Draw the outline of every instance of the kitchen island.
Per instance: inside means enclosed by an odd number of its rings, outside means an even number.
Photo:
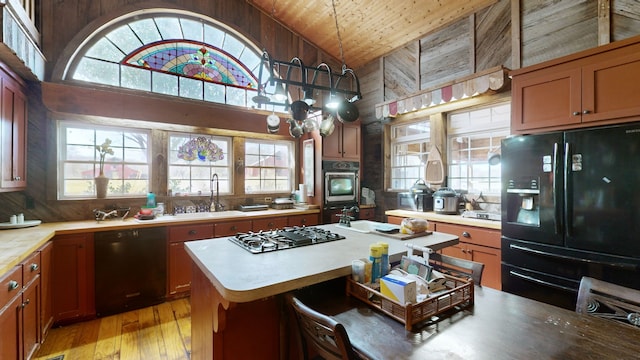
[[[192,327],[192,359],[273,359],[286,358],[289,351],[288,332],[283,313],[282,294],[299,289],[351,275],[351,260],[368,257],[370,245],[383,240],[389,244],[390,261],[397,261],[407,252],[406,243],[429,247],[435,250],[457,244],[458,236],[435,232],[430,235],[402,241],[374,233],[362,233],[340,227],[336,223],[318,227],[343,235],[346,239],[254,255],[225,238],[202,240],[189,242],[184,245],[193,261],[193,275],[191,291]]]
[[[640,329],[629,325],[585,315],[485,287],[476,287],[474,307],[442,315],[431,322],[407,331],[403,324],[371,308],[357,299],[345,295],[344,278],[350,274],[351,259],[367,256],[369,244],[390,239],[373,234],[363,234],[341,229],[334,224],[320,226],[345,235],[347,239],[262,254],[251,254],[225,238],[189,242],[185,245],[193,261],[193,277],[191,298],[192,320],[192,359],[298,359],[283,294],[292,291],[308,305],[335,318],[345,325],[354,345],[375,359],[537,359],[636,358],[640,350]],[[437,249],[457,242],[456,237],[437,232],[424,238],[407,240]],[[390,251],[397,260],[405,250],[403,242],[390,240]]]

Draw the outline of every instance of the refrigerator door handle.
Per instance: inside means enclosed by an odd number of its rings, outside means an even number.
[[[560,226],[561,222],[560,215],[561,217],[561,209],[559,209],[560,202],[558,198],[559,192],[557,187],[558,183],[557,179],[559,175],[558,172],[559,169],[558,164],[559,160],[558,158],[559,154],[558,150],[559,146],[558,143],[554,143],[553,156],[553,166],[552,191],[552,195],[554,210],[554,230],[556,235],[561,233],[561,228]]]
[[[577,293],[577,289],[572,288],[560,285],[546,281],[530,276],[518,273],[518,272],[512,270],[508,273],[511,275],[530,282],[549,287],[573,293]]]
[[[638,271],[639,270],[637,265],[615,262],[610,262],[594,260],[563,255],[552,253],[534,249],[527,247],[514,244],[510,244],[509,247],[511,249],[543,256],[562,259],[567,261],[600,265],[606,266],[608,267],[617,268],[634,271]]]
[[[565,172],[564,177],[564,192],[565,220],[566,228],[565,232],[568,237],[572,236],[572,209],[570,195],[571,189],[569,188],[570,184],[571,162],[571,151],[570,145],[567,141],[565,144],[564,165]]]

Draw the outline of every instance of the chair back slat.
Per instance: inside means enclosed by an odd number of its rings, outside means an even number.
[[[348,336],[344,326],[329,316],[320,313],[308,307],[293,295],[288,295],[288,301],[293,309],[296,319],[296,323],[298,328],[300,344],[304,360],[309,359],[309,353],[316,353],[324,359],[331,360],[344,360],[361,359],[354,350]]]
[[[473,281],[475,285],[480,285],[485,264],[469,260],[461,259],[438,253],[433,253],[429,255],[429,262],[436,270],[454,275],[470,277]]]
[[[633,289],[625,287],[589,277],[583,277],[580,283],[576,305],[576,312],[618,321],[638,327],[640,324],[640,290]]]

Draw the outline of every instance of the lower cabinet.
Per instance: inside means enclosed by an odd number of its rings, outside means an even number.
[[[0,299],[0,326],[0,359],[29,359],[38,348],[42,340],[41,313],[41,269],[40,252],[36,251],[22,263],[0,279],[4,289]]]
[[[375,207],[369,207],[365,208],[361,207],[359,211],[358,218],[362,220],[375,220]]]
[[[293,215],[288,217],[288,226],[314,226],[319,224],[319,215],[314,213],[315,214]]]
[[[63,323],[72,322],[95,316],[95,295],[94,262],[93,233],[82,233],[84,234],[62,235],[54,236],[53,241],[51,291],[54,323]]]
[[[53,243],[49,241],[39,249],[40,255],[40,263],[41,270],[40,274],[41,280],[41,331],[42,335],[41,342],[44,342],[46,335],[53,324],[52,292],[51,279],[53,266],[52,265]]]
[[[287,226],[288,222],[287,217],[277,217],[273,218],[254,219],[252,225],[252,231],[257,232],[262,230],[266,231],[270,230],[281,229]]]
[[[205,239],[214,237],[214,228],[213,224],[196,224],[192,225],[183,225],[168,227],[168,277],[167,296],[171,297],[188,296],[191,288],[191,260],[184,247],[184,243],[187,241]]]
[[[214,231],[215,237],[219,237],[232,236],[238,233],[243,232],[249,232],[253,229],[252,220],[243,220],[241,221],[231,221],[215,223],[214,226]]]
[[[441,249],[443,254],[463,259],[479,262],[485,265],[483,272],[482,281],[481,285],[496,289],[501,290],[501,263],[500,232],[496,230],[444,223],[434,223],[435,231],[452,234],[459,236],[459,244]]]

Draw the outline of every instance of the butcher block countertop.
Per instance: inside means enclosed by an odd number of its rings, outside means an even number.
[[[56,235],[129,229],[134,228],[153,227],[194,223],[214,222],[266,218],[277,216],[283,216],[313,214],[319,214],[319,209],[303,210],[296,209],[276,210],[270,209],[259,211],[246,212],[236,211],[229,211],[206,213],[162,216],[152,220],[137,220],[132,217],[127,218],[123,221],[119,219],[111,219],[99,222],[92,220],[49,223],[43,223],[37,226],[17,229],[0,230],[0,277]]]
[[[351,274],[351,263],[353,259],[368,258],[370,245],[381,241],[389,243],[390,262],[399,261],[407,251],[406,243],[429,247],[435,251],[458,243],[458,236],[435,232],[431,234],[407,240],[398,240],[374,233],[362,233],[342,228],[336,224],[327,224],[320,227],[345,236],[345,239],[318,244],[264,253],[253,254],[225,238],[220,238],[185,242],[185,248],[195,263],[206,276],[223,298],[232,302],[248,302],[283,293]]]
[[[459,215],[438,214],[434,212],[421,212],[405,210],[389,210],[384,213],[388,216],[407,217],[426,219],[427,221],[431,221],[479,227],[490,229],[494,229],[501,230],[501,222],[497,221],[469,218],[465,218]]]

